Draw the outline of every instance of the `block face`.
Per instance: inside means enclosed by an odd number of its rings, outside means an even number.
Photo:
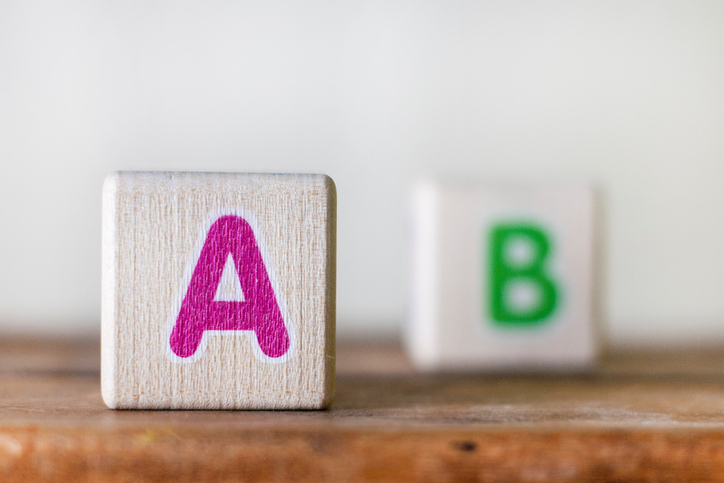
[[[322,409],[331,403],[334,387],[336,195],[333,181],[324,175],[209,173],[123,172],[110,175],[103,188],[103,221],[102,391],[106,405],[116,408],[177,409]]]
[[[414,204],[412,308],[405,335],[406,346],[418,367],[430,369],[577,369],[593,364],[596,354],[596,342],[592,318],[593,192],[588,186],[556,187],[552,186],[498,187],[424,183],[417,187]]]

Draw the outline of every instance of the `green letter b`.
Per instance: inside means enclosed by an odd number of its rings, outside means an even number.
[[[550,250],[550,239],[542,229],[531,224],[522,223],[498,224],[492,227],[489,240],[489,280],[490,312],[494,323],[506,326],[523,326],[541,323],[553,313],[557,305],[558,293],[556,286],[546,274],[544,265]]]

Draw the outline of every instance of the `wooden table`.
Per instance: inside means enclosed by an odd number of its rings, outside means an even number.
[[[0,481],[222,482],[227,481],[627,481],[724,481],[724,350],[613,354],[606,357],[596,373],[576,376],[515,376],[468,374],[422,375],[414,373],[395,344],[341,344],[338,350],[337,399],[330,410],[322,412],[260,412],[114,411],[105,408],[100,397],[98,341],[65,341],[0,339]]]

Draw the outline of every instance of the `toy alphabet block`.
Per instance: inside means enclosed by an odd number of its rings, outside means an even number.
[[[534,186],[522,187],[488,187],[427,182],[417,186],[414,198],[412,303],[404,340],[409,354],[418,368],[432,370],[574,370],[586,368],[594,363],[596,354],[595,332],[592,319],[593,211],[593,191],[587,186],[556,187]]]
[[[325,175],[150,172],[118,172],[107,177],[103,190],[102,377],[102,396],[108,407],[123,409],[322,409],[332,403],[335,372],[335,301],[336,191],[333,181]]]

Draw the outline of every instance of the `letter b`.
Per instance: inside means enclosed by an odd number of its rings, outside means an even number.
[[[526,326],[540,324],[550,317],[557,307],[559,295],[557,286],[546,273],[545,266],[550,251],[551,243],[550,238],[543,229],[528,223],[503,223],[492,226],[489,237],[489,258],[488,279],[489,311],[494,323],[503,326]]]

